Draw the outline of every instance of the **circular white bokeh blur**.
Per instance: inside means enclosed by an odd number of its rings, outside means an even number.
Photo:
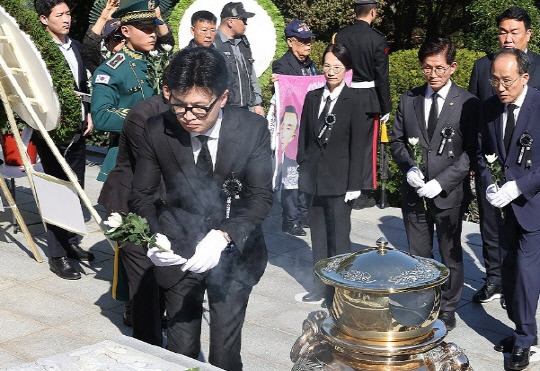
[[[242,0],[245,10],[256,15],[248,19],[248,23],[246,31],[246,35],[250,43],[254,60],[255,71],[258,77],[269,67],[274,57],[276,50],[276,31],[271,18],[263,7],[258,4],[255,0]],[[185,47],[193,37],[190,32],[191,22],[191,17],[196,11],[205,10],[212,12],[217,18],[219,27],[221,9],[231,0],[196,0],[185,12],[181,21],[178,31],[179,49]]]

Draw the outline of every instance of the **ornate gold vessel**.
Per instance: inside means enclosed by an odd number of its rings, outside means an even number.
[[[442,264],[434,260],[414,256],[390,247],[383,237],[376,242],[378,246],[349,254],[341,255],[319,261],[313,271],[322,281],[335,288],[334,300],[328,314],[324,311],[312,312],[304,322],[303,332],[291,350],[291,358],[295,364],[292,370],[414,370],[431,371],[472,370],[467,358],[455,344],[442,341],[447,333],[444,323],[437,318],[440,309],[441,291],[440,287],[448,278],[449,270]]]

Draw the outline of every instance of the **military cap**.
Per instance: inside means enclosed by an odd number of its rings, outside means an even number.
[[[107,21],[103,29],[102,34],[102,35],[106,37],[116,32],[121,25],[121,21],[117,18],[110,19],[112,20]]]
[[[255,14],[250,12],[246,12],[242,3],[243,2],[230,2],[226,4],[225,5],[222,10],[220,15],[220,19],[233,17],[238,18],[250,18],[254,16]]]
[[[122,24],[134,24],[145,25],[149,24],[160,25],[164,23],[161,20],[157,19],[155,11],[156,7],[159,6],[159,0],[121,0],[121,7],[111,15],[114,18],[119,18]]]
[[[377,4],[377,0],[354,0],[354,3],[360,5]]]

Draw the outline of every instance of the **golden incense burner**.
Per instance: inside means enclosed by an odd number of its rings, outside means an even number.
[[[317,370],[340,370],[344,371],[363,370],[472,371],[467,358],[455,344],[442,341],[447,333],[444,323],[437,319],[440,310],[441,286],[449,277],[449,270],[443,264],[431,259],[417,257],[390,247],[384,238],[380,238],[375,247],[322,260],[315,265],[314,272],[324,283],[335,288],[334,300],[328,314],[324,311],[311,312],[304,322],[302,335],[298,338],[291,351],[291,358],[294,363],[292,371]]]

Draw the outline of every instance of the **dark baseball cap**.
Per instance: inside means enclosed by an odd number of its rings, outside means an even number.
[[[250,12],[246,12],[246,11],[242,3],[243,2],[230,2],[226,4],[225,5],[222,10],[220,16],[221,19],[226,18],[232,17],[239,18],[250,18],[254,16],[255,16],[255,14]]]
[[[114,33],[121,26],[121,22],[119,18],[115,18],[106,22],[102,32],[102,35],[106,37]]]
[[[305,39],[310,38],[317,35],[313,34],[305,22],[300,20],[294,19],[286,25],[285,30],[285,35],[287,38],[290,37],[304,38]]]

